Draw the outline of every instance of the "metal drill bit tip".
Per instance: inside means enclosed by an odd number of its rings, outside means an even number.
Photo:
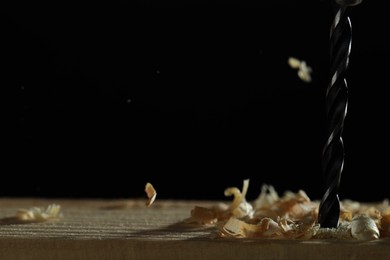
[[[340,209],[340,203],[338,195],[336,195],[333,199],[325,195],[320,204],[319,209],[318,221],[320,224],[321,228],[337,228],[339,223]]]

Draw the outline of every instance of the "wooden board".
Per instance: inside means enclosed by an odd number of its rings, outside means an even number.
[[[5,198],[0,200],[0,260],[19,259],[27,260],[34,259],[44,260],[49,259],[73,259],[92,260],[108,259],[112,260],[121,259],[184,259],[188,260],[221,259],[243,260],[248,259],[297,259],[301,260],[326,259],[355,259],[390,259],[390,239],[384,239],[369,241],[317,240],[304,241],[300,240],[252,239],[238,239],[212,238],[212,229],[192,227],[181,223],[185,218],[189,217],[191,209],[196,205],[201,206],[208,206],[213,205],[217,202],[195,201],[156,201],[149,209],[145,205],[145,200],[100,200],[94,199],[86,200],[42,199],[13,199]],[[60,204],[63,217],[58,220],[39,223],[18,223],[13,217],[19,208],[45,207],[53,203]]]

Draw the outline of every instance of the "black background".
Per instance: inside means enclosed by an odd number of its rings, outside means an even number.
[[[332,17],[329,1],[285,1],[276,5],[243,1],[112,1],[103,4],[93,3],[73,4],[57,3],[45,4],[14,2],[2,8],[4,80],[2,99],[5,106],[2,165],[1,196],[132,198],[145,197],[144,184],[149,181],[154,185],[160,198],[189,199],[224,199],[223,192],[227,186],[242,186],[243,179],[250,178],[248,199],[257,197],[263,183],[274,185],[278,192],[305,190],[311,199],[321,199],[323,189],[321,154],[325,139],[324,93],[328,84],[328,38]],[[387,94],[390,52],[385,13],[370,0],[349,9],[353,28],[353,41],[347,80],[349,85],[349,106],[343,135],[346,155],[339,197],[367,201],[389,198],[388,172],[388,157]],[[305,60],[313,69],[313,82],[302,82],[286,62],[290,56]]]

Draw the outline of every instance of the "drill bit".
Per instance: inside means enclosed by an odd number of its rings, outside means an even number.
[[[346,78],[346,74],[348,66],[352,40],[352,30],[350,18],[347,14],[347,10],[349,6],[360,4],[363,0],[336,0],[336,3],[332,3],[335,8],[333,21],[330,32],[330,67],[331,79],[326,92],[326,103],[325,101],[327,122],[326,133],[326,142],[322,154],[322,167],[325,178],[325,187],[326,189],[319,206],[318,222],[322,228],[337,228],[340,214],[340,203],[338,195],[339,187],[344,164],[344,146],[342,136],[345,118],[347,114],[348,98],[348,90]]]

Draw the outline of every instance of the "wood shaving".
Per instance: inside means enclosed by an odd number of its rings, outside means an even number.
[[[338,228],[321,228],[318,222],[318,213],[319,201],[312,201],[302,189],[297,192],[286,191],[282,197],[278,195],[273,186],[264,184],[258,197],[253,202],[248,202],[245,197],[249,186],[249,179],[245,179],[241,192],[236,186],[225,189],[225,196],[234,196],[233,200],[230,205],[225,203],[220,203],[209,208],[197,206],[191,210],[191,216],[184,222],[205,226],[215,226],[214,237],[254,238],[297,239],[334,239],[369,240],[390,237],[390,206],[388,200],[375,204],[363,204],[350,200],[341,201],[341,209]]]
[[[203,225],[211,225],[219,222],[228,220],[232,217],[237,218],[247,218],[253,216],[254,212],[252,205],[245,200],[245,196],[249,185],[249,180],[244,180],[243,187],[242,191],[235,187],[228,188],[224,191],[225,196],[234,196],[232,204],[228,205],[222,203],[217,205],[210,208],[199,207],[195,207],[191,212],[191,217],[184,221],[188,223],[193,223]]]
[[[379,230],[374,220],[370,217],[366,215],[356,215],[352,220],[351,225],[350,223],[351,228],[351,232],[352,236],[358,239],[363,240],[378,239],[380,235]]]
[[[291,68],[299,70],[297,72],[298,77],[303,81],[306,82],[311,82],[312,80],[311,76],[312,70],[312,68],[307,65],[305,61],[302,61],[298,59],[293,57],[289,57],[288,62]]]
[[[63,216],[60,212],[61,206],[56,204],[50,204],[46,209],[38,207],[33,207],[29,209],[19,209],[16,214],[15,219],[22,221],[33,222],[43,222],[52,219],[56,219]]]
[[[145,203],[147,207],[150,207],[156,199],[157,193],[152,184],[148,182],[145,186],[145,191],[147,195],[148,199],[149,200]]]

